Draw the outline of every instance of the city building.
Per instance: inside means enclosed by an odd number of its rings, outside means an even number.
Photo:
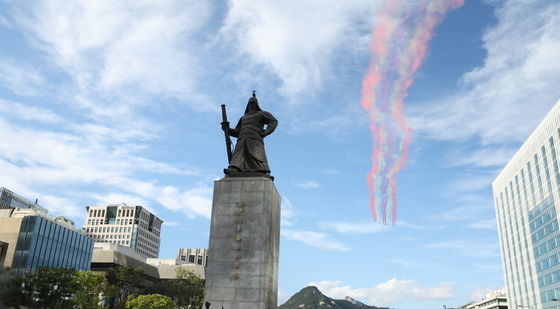
[[[178,263],[184,263],[201,265],[206,267],[208,258],[208,249],[198,248],[179,248],[177,258]]]
[[[141,206],[129,206],[125,204],[114,204],[103,206],[90,206],[86,207],[87,213],[83,229],[86,234],[91,237],[97,242],[107,242],[129,247],[146,257],[151,258],[157,258],[159,254],[160,242],[160,235],[162,220]]]
[[[176,259],[147,258],[132,248],[119,244],[107,242],[95,242],[91,264],[91,269],[94,273],[101,274],[107,277],[112,270],[118,267],[131,267],[135,269],[140,268],[143,272],[143,279],[139,284],[143,287],[149,286],[158,281],[173,279],[177,278],[178,269],[182,269],[193,273],[203,279],[205,278],[204,266],[193,264],[178,264]],[[107,299],[103,303],[111,303],[111,300]]]
[[[0,211],[0,259],[3,267],[11,267],[12,271],[20,275],[29,270],[33,270],[40,266],[47,266],[65,268],[73,268],[79,270],[89,270],[93,247],[93,240],[75,228],[72,221],[60,216],[53,219],[48,217],[48,211],[44,208],[18,195],[2,187],[2,207]]]
[[[504,274],[509,306],[513,308],[551,308],[560,309],[560,247],[560,234],[557,217],[560,205],[560,170],[559,166],[560,144],[560,100],[536,128],[492,183]]]
[[[193,273],[203,279],[205,278],[205,267],[201,265],[197,264],[183,263],[182,262],[172,258],[147,258],[146,263],[153,266],[157,268],[158,274],[160,280],[167,279],[175,279],[177,274],[177,269],[182,269]]]
[[[155,281],[159,280],[172,279],[176,278],[177,269],[181,268],[185,270],[190,271],[202,278],[206,278],[203,265],[179,263],[176,259],[170,259],[148,258],[129,247],[112,243],[95,243],[94,248],[91,266],[91,270],[100,273],[106,274],[112,269],[119,266],[125,267],[129,266],[135,268],[139,267],[143,269],[146,279],[150,281]]]
[[[0,187],[0,209],[13,209],[17,208],[22,209],[38,209],[48,214],[48,212],[45,208],[41,207],[38,203],[38,198],[33,202],[3,187]]]
[[[485,298],[479,301],[469,303],[469,304],[459,307],[458,309],[508,309],[508,304],[505,289],[500,289],[498,290],[493,290],[486,294]]]

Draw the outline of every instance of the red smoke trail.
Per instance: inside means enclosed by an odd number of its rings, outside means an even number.
[[[368,189],[370,198],[370,206],[374,220],[387,224],[389,219],[392,224],[396,224],[397,194],[396,175],[406,164],[411,133],[404,116],[404,100],[407,95],[407,90],[413,82],[413,76],[420,66],[426,54],[429,41],[433,35],[433,29],[442,19],[447,11],[463,6],[464,0],[420,0],[408,1],[386,0],[383,7],[376,20],[371,45],[372,60],[367,73],[362,82],[362,94],[361,103],[363,108],[368,111],[370,119],[370,128],[373,138],[372,167],[367,176]]]

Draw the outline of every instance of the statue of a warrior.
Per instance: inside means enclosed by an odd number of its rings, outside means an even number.
[[[229,163],[228,168],[223,170],[225,174],[231,176],[248,176],[269,175],[270,171],[264,147],[264,137],[270,134],[276,129],[278,122],[274,116],[268,112],[260,109],[254,90],[253,95],[248,101],[244,114],[240,119],[235,128],[230,128],[226,121],[222,123],[222,128],[226,134],[237,138],[237,142]]]

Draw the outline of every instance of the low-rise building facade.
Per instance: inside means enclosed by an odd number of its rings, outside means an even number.
[[[205,277],[204,267],[202,265],[178,263],[176,259],[147,258],[130,247],[112,243],[95,243],[94,247],[91,270],[100,273],[106,274],[112,269],[116,267],[131,267],[136,268],[138,267],[142,269],[147,280],[154,281],[176,278],[176,273],[179,268],[189,271],[204,279]]]

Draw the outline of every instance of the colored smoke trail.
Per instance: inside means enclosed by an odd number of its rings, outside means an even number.
[[[404,116],[404,100],[407,95],[407,90],[413,81],[413,76],[420,66],[426,54],[428,43],[433,35],[433,29],[442,19],[447,11],[463,6],[464,0],[421,0],[407,1],[385,0],[383,7],[377,17],[371,44],[372,60],[367,73],[362,83],[362,106],[370,115],[370,127],[373,137],[372,167],[367,176],[370,203],[373,219],[384,224],[396,225],[397,198],[396,174],[406,165],[411,132]]]

